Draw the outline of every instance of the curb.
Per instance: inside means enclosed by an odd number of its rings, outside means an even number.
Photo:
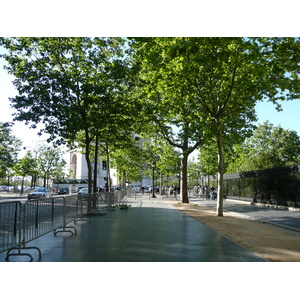
[[[294,207],[283,206],[270,204],[256,202],[250,201],[245,201],[237,199],[228,199],[224,198],[224,200],[229,201],[236,201],[242,203],[256,206],[260,206],[272,208],[280,210],[287,210],[291,211],[300,212],[300,208]]]

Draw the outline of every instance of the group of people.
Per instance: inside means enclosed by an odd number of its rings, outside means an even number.
[[[179,194],[180,194],[180,187],[175,185],[172,185],[169,189],[169,195],[173,196],[173,195],[175,196]]]
[[[209,185],[201,186],[201,185],[197,187],[197,193],[200,197],[200,195],[205,196],[206,199],[210,199],[215,200],[217,197],[217,192],[215,187],[210,187]]]
[[[173,186],[166,186],[162,187],[162,191],[164,195],[168,195],[167,194],[174,196],[178,195],[180,192],[180,187],[175,185],[171,185]],[[134,189],[142,192],[143,194],[144,192],[151,193],[152,191],[152,186],[150,187],[140,186],[142,187],[133,187]],[[160,187],[155,187],[154,193],[158,193],[160,192]]]

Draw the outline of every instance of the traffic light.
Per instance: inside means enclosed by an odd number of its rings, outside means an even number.
[[[102,161],[102,170],[106,170],[107,167],[106,162],[107,161]]]

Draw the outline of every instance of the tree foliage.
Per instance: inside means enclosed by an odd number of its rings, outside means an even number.
[[[32,176],[35,174],[36,164],[35,158],[33,157],[31,152],[29,151],[27,151],[24,157],[17,161],[13,168],[15,173],[15,175],[23,177],[22,178],[21,191],[21,195],[23,192],[24,182],[24,178],[27,176]]]
[[[107,131],[114,119],[123,117],[123,123],[126,123],[124,111],[125,101],[121,103],[120,99],[124,100],[124,94],[126,63],[123,50],[124,38],[56,38],[2,38],[2,43],[9,53],[2,56],[8,61],[7,71],[15,77],[14,84],[20,94],[10,99],[12,106],[16,109],[15,120],[26,121],[31,127],[35,128],[37,123],[43,123],[45,131],[50,134],[49,140],[55,140],[59,144],[66,141],[72,142],[77,139],[78,132],[83,132],[83,141],[88,168],[89,179],[89,188],[91,192],[92,174],[90,151],[90,145],[96,134],[103,130]]]
[[[9,123],[6,123],[0,122],[0,178],[3,178],[7,177],[10,171],[17,160],[17,157],[22,143],[21,140],[16,137],[12,135],[11,128]]]
[[[193,98],[189,97],[185,87],[182,83],[183,79],[178,72],[181,68],[182,61],[174,53],[175,44],[172,39],[162,38],[144,38],[140,39],[136,39],[133,45],[135,51],[133,57],[134,63],[138,72],[135,97],[139,99],[141,108],[141,115],[142,131],[149,136],[153,137],[158,136],[166,141],[181,152],[181,192],[180,196],[182,202],[188,202],[187,177],[187,172],[188,156],[204,141],[204,135],[210,132],[205,130],[207,122],[202,114],[202,110],[199,110]]]
[[[209,132],[215,136],[218,150],[218,196],[217,215],[223,216],[223,184],[224,162],[223,143],[224,137],[234,143],[238,142],[247,135],[255,118],[255,102],[266,99],[276,104],[279,100],[290,100],[299,97],[299,40],[292,38],[149,38],[141,40],[138,44],[141,55],[139,60],[142,70],[142,75],[139,82],[147,86],[144,100],[152,104],[148,112],[155,121],[160,121],[160,113],[165,117],[168,112],[170,117],[163,120],[160,124],[160,131],[170,133],[169,120],[176,120],[181,130],[181,136],[187,136],[184,129],[188,128],[199,136],[205,136]],[[187,123],[190,119],[194,123]],[[206,126],[202,125],[205,120]]]
[[[229,171],[233,173],[238,172],[250,171],[290,165],[296,165],[300,163],[300,138],[294,130],[288,130],[284,129],[280,126],[275,126],[267,121],[258,126],[253,132],[252,136],[248,138],[240,145],[236,145],[234,148],[234,161],[229,166]]]
[[[59,135],[62,140],[74,141],[78,139],[78,132],[82,133],[90,180],[92,176],[90,149],[96,134],[106,146],[109,138],[132,129],[133,115],[136,122],[135,130],[152,137],[159,136],[165,139],[172,146],[181,150],[181,202],[188,202],[187,189],[187,163],[189,154],[199,147],[210,144],[213,139],[217,145],[218,167],[218,196],[217,215],[223,216],[223,194],[224,148],[226,144],[239,144],[252,131],[252,122],[256,120],[255,109],[255,102],[265,100],[273,102],[280,109],[279,101],[299,99],[299,65],[300,40],[293,38],[238,38],[217,37],[209,38],[180,37],[176,38],[138,38],[129,40],[130,56],[126,56],[124,50],[125,40],[120,38],[5,38],[0,40],[9,53],[2,56],[8,61],[7,70],[16,77],[14,84],[20,94],[10,99],[17,112],[14,119],[28,122],[33,127],[42,122],[54,141]],[[132,63],[129,68],[129,57]]]
[[[49,145],[45,144],[41,144],[34,150],[36,158],[36,166],[35,171],[38,175],[44,179],[44,185],[46,188],[48,179],[52,179],[63,178],[63,170],[66,163],[63,157],[63,153],[61,149],[53,147],[49,147]]]

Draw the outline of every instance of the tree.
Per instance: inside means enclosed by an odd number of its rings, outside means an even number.
[[[8,177],[8,182],[9,180],[9,175],[11,171],[13,166],[17,161],[18,152],[20,151],[21,143],[22,145],[21,140],[17,138],[11,134],[11,124],[7,123],[0,122],[0,178],[3,178]]]
[[[48,145],[44,144],[40,144],[35,151],[36,153],[36,169],[40,177],[41,176],[44,180],[44,187],[48,186],[48,180],[52,178],[57,178],[60,173],[60,177],[62,177],[62,170],[66,164],[65,160],[63,158],[62,154],[62,150],[58,148],[50,147]]]
[[[144,160],[146,163],[145,173],[148,177],[152,177],[152,162],[156,163],[155,164],[155,173],[160,176],[160,187],[164,186],[163,185],[163,176],[172,176],[176,175],[180,173],[180,161],[181,163],[180,153],[169,143],[165,139],[158,135],[150,139],[145,139],[143,143]],[[162,192],[162,189],[159,191]]]
[[[292,38],[158,38],[150,41],[156,45],[155,51],[144,46],[148,53],[144,63],[148,66],[146,75],[150,78],[144,82],[150,82],[160,88],[161,96],[178,101],[178,94],[184,101],[186,107],[191,107],[194,113],[190,115],[194,122],[193,129],[199,131],[203,126],[203,118],[210,126],[210,130],[216,139],[218,150],[218,189],[217,216],[223,216],[223,184],[224,162],[223,141],[225,137],[236,143],[246,136],[256,118],[254,108],[257,101],[267,99],[275,104],[280,100],[290,100],[299,97],[299,58],[300,40]],[[160,76],[155,76],[149,70],[155,69]],[[201,115],[195,113],[201,111]]]
[[[255,120],[254,107],[256,101],[267,99],[275,103],[279,100],[292,99],[299,97],[299,92],[295,84],[298,80],[299,68],[298,54],[299,50],[299,41],[287,38],[266,38],[254,39],[232,38],[216,38],[196,41],[191,38],[191,43],[187,43],[184,48],[187,61],[193,61],[197,64],[190,63],[185,65],[189,71],[185,81],[193,89],[192,93],[212,119],[217,139],[218,151],[218,198],[217,215],[223,216],[223,182],[224,164],[223,141],[225,135],[240,138],[245,136],[245,130],[249,127],[247,123]],[[202,64],[199,73],[199,62]]]
[[[275,126],[267,121],[258,126],[253,132],[253,135],[245,140],[244,143],[235,147],[235,159],[230,166],[232,172],[242,172],[291,165],[296,165],[300,163],[300,138],[295,130],[286,130],[279,126]]]
[[[117,169],[118,176],[121,182],[123,182],[123,187],[125,187],[126,182],[138,181],[142,181],[142,172],[144,163],[143,154],[143,148],[139,144],[139,138],[133,138],[132,140],[127,142],[123,147],[117,147],[112,151],[111,160],[112,166]]]
[[[24,181],[25,177],[28,176],[32,176],[34,175],[34,171],[36,166],[36,162],[34,158],[32,157],[32,153],[29,151],[27,151],[24,157],[21,159],[15,164],[13,168],[15,172],[16,175],[22,176],[21,193],[20,191],[21,195],[23,193]]]
[[[7,69],[9,73],[15,76],[14,84],[20,94],[10,99],[12,106],[16,109],[15,120],[24,121],[32,127],[36,127],[36,123],[44,123],[44,131],[50,134],[49,141],[54,139],[57,144],[67,141],[71,143],[75,141],[79,132],[83,132],[85,155],[88,167],[89,191],[92,191],[92,171],[90,151],[90,146],[103,123],[106,127],[117,112],[115,102],[111,110],[111,99],[122,95],[122,89],[124,85],[124,71],[126,67],[123,50],[124,38],[79,38],[3,38],[1,41],[4,47],[8,50],[8,54],[2,55],[8,63]]]
[[[196,104],[183,87],[182,82],[183,79],[177,76],[176,68],[181,68],[181,61],[177,59],[172,48],[173,39],[157,38],[144,38],[140,39],[136,39],[132,46],[136,49],[133,55],[133,62],[137,72],[136,88],[132,95],[140,101],[141,113],[141,121],[142,125],[140,129],[144,134],[153,137],[158,135],[174,147],[180,149],[181,159],[181,191],[180,198],[181,202],[188,203],[187,173],[188,159],[189,155],[203,143],[205,135],[209,134],[209,131],[205,130],[207,124],[206,119],[201,110],[197,110]]]
[[[216,139],[212,139],[210,143],[206,144],[201,148],[198,156],[199,162],[199,171],[207,175],[216,175],[218,172],[218,149]],[[227,171],[228,165],[231,164],[234,159],[234,153],[236,145],[231,144],[235,141],[231,140],[227,141],[226,139],[229,136],[225,136],[225,140],[223,142],[224,160],[224,164],[223,166],[225,174]],[[249,130],[248,135],[251,134]]]

